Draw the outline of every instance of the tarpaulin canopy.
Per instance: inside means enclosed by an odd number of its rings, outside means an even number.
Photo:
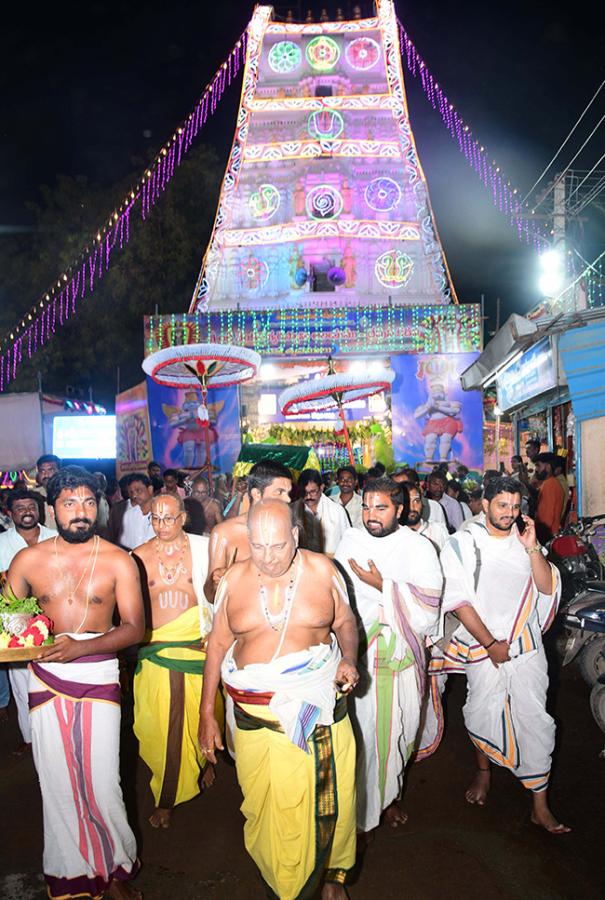
[[[280,462],[291,470],[293,475],[297,477],[304,468],[312,468],[320,471],[320,463],[313,447],[292,445],[266,444],[257,444],[252,443],[243,445],[232,474],[236,477],[245,477],[255,463],[268,460]]]

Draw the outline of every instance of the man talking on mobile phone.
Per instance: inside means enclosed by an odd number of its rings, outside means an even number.
[[[462,715],[476,752],[476,773],[466,794],[468,803],[484,806],[490,786],[490,761],[509,769],[532,794],[532,822],[557,835],[570,830],[556,820],[548,805],[547,794],[556,724],[546,711],[548,677],[542,635],[552,623],[560,597],[560,578],[556,568],[545,559],[544,552],[537,539],[533,520],[521,514],[522,484],[506,475],[487,482],[483,501],[485,523],[468,523],[466,529],[452,536],[440,554],[445,582],[442,610],[454,613],[460,622],[444,654],[443,673],[461,672],[467,675],[468,693]]]

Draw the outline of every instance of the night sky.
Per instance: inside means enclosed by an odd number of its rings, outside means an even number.
[[[85,175],[93,182],[108,187],[134,169],[147,151],[162,144],[186,115],[243,30],[254,6],[251,2],[126,2],[119,4],[96,0],[88,3],[60,3],[44,5],[35,15],[27,4],[11,4],[3,10],[3,42],[0,189],[1,226],[28,226],[32,219],[26,203],[39,197],[39,185],[52,184],[58,174]],[[399,15],[421,55],[479,141],[484,144],[515,186],[525,193],[543,169],[604,77],[599,27],[570,3],[397,3]],[[536,301],[537,266],[534,251],[519,243],[508,223],[492,206],[491,199],[409,74],[406,81],[413,127],[444,247],[460,300],[477,301],[483,292],[488,313],[494,313],[496,296],[502,297],[502,316],[528,310]],[[225,95],[215,118],[197,140],[213,144],[225,163],[233,134],[240,82]],[[604,246],[605,215],[593,209],[587,218],[584,255],[591,260]],[[566,163],[605,111],[605,89],[583,124],[580,138],[569,143],[560,162]],[[604,127],[575,165],[589,170],[605,149]],[[345,3],[302,3],[302,9],[327,7],[333,15],[337,6],[348,7]],[[32,298],[47,285],[31,285]],[[208,235],[200,233],[200,256]],[[371,4],[361,4],[365,14],[371,13]]]

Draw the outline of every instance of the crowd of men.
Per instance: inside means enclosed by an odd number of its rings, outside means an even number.
[[[436,752],[443,734],[443,691],[448,675],[465,674],[468,688],[463,715],[476,758],[476,772],[466,793],[467,802],[483,806],[489,792],[491,763],[508,768],[531,794],[531,820],[554,835],[569,831],[550,811],[547,794],[556,726],[546,710],[547,670],[541,636],[554,620],[561,582],[542,545],[558,531],[569,502],[559,472],[563,461],[528,442],[526,463],[514,457],[511,474],[489,470],[474,487],[466,469],[437,468],[422,479],[414,468],[401,468],[387,475],[380,463],[363,475],[346,465],[333,478],[307,468],[295,479],[288,468],[270,459],[255,464],[245,479],[221,480],[211,486],[203,473],[186,479],[151,462],[147,473],[132,474],[113,487],[101,476],[45,456],[38,461],[35,489],[20,486],[9,494],[7,529],[0,537],[0,567],[16,597],[34,596],[54,625],[55,640],[29,665],[11,664],[9,672],[22,738],[17,755],[33,754],[42,793],[45,838],[43,865],[49,897],[140,897],[133,881],[139,868],[135,839],[126,817],[119,779],[120,665],[133,676],[134,726],[141,757],[149,768],[155,806],[149,825],[168,830],[175,808],[212,785],[220,750],[232,755],[243,796],[244,840],[270,895],[287,900],[320,892],[323,900],[341,900],[357,851],[381,820],[394,829],[406,824],[402,793],[405,766]],[[8,682],[0,666],[0,712],[6,717]]]

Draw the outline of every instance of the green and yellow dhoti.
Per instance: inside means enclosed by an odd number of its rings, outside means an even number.
[[[140,755],[152,772],[150,785],[157,807],[169,809],[194,797],[200,792],[199,777],[207,762],[199,749],[197,736],[199,721],[199,710],[206,653],[205,641],[201,639],[199,610],[196,605],[170,622],[146,634],[146,643],[139,649],[139,661],[134,681],[135,718],[134,731],[139,743]],[[223,720],[223,709],[221,696],[217,694],[216,717],[220,724]]]
[[[302,729],[306,734],[306,749],[302,749],[285,733],[282,723],[270,706],[275,693],[238,689],[228,683],[231,673],[224,682],[234,702],[236,726],[234,737],[237,776],[244,798],[241,810],[245,818],[244,834],[246,848],[258,867],[271,895],[282,900],[301,900],[315,895],[322,881],[344,883],[347,871],[354,866],[356,851],[355,772],[355,742],[347,711],[346,698],[341,697],[333,708],[333,724],[307,725],[317,707],[302,703],[300,715]],[[285,662],[287,656],[266,667]],[[238,673],[245,676],[248,667]]]

